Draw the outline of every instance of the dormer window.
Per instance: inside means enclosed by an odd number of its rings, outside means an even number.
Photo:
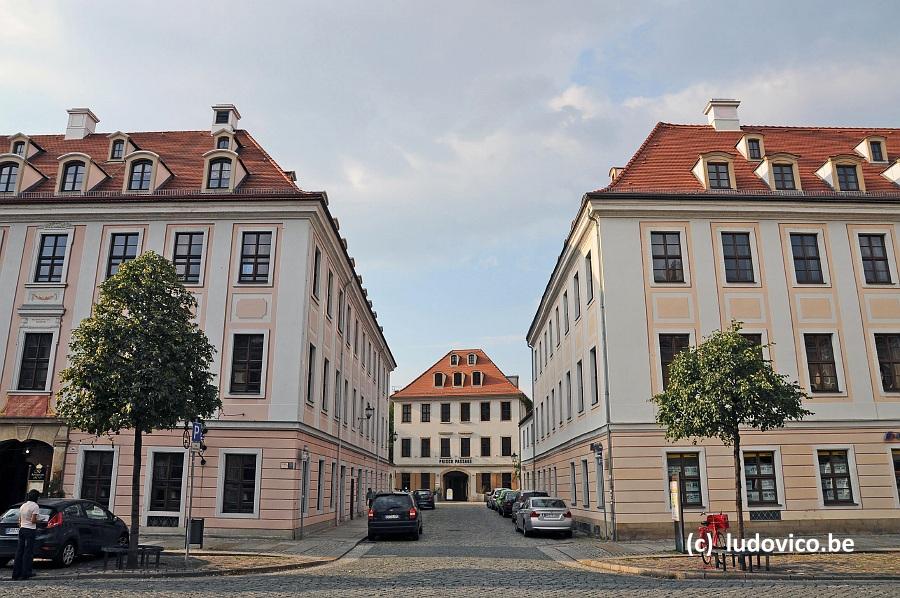
[[[132,163],[129,179],[128,190],[135,191],[146,191],[150,190],[150,186],[153,167],[152,161],[148,160],[137,160]]]
[[[117,139],[112,142],[110,156],[110,160],[121,160],[124,155],[125,145],[125,141],[122,139]]]
[[[775,163],[773,166],[773,175],[774,185],[776,190],[796,190],[796,187],[793,170],[794,168],[793,164],[787,163]]]
[[[860,191],[858,174],[856,165],[837,165],[836,168],[839,187],[839,191]]]
[[[81,161],[73,161],[66,164],[63,169],[63,175],[60,186],[60,192],[77,192],[83,189],[85,170],[85,163]]]
[[[470,353],[467,357],[467,361],[468,365],[475,365],[477,360],[476,356],[474,353]]]
[[[229,124],[229,110],[217,110],[215,114],[215,124]]]
[[[707,171],[709,186],[712,189],[730,189],[731,187],[728,164],[724,162],[707,162]]]
[[[25,152],[25,141],[16,141],[13,145],[12,149],[12,153],[20,156],[24,156]]]
[[[459,363],[459,356],[455,354],[451,354],[450,358],[451,366],[457,366]]]
[[[871,159],[874,162],[881,162],[885,161],[882,142],[877,140],[872,140],[869,142]]]
[[[228,189],[230,186],[232,161],[227,158],[219,158],[210,161],[209,171],[207,181],[207,188],[212,189]]]
[[[223,136],[217,137],[216,149],[230,149],[230,140],[228,136]]]
[[[735,189],[735,182],[733,164],[734,155],[726,152],[716,151],[702,154],[692,168],[693,174],[706,190],[714,190]],[[743,140],[740,145],[744,146]]]
[[[463,386],[463,376],[462,372],[454,372],[453,375],[453,386],[455,387],[459,387]]]
[[[445,377],[443,373],[438,372],[434,374],[434,386],[439,388],[444,386],[445,381]]]
[[[0,164],[0,193],[14,193],[16,189],[16,184],[18,176],[18,164],[11,162]]]
[[[472,374],[472,384],[475,386],[482,386],[483,378],[482,372],[478,371],[474,371]]]
[[[748,158],[752,160],[760,160],[762,156],[760,140],[756,138],[748,138],[747,141],[747,148]]]

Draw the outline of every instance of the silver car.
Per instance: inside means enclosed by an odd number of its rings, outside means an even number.
[[[551,532],[562,533],[571,538],[573,534],[573,520],[572,515],[564,500],[556,497],[532,497],[519,509],[515,515],[514,523],[516,531],[521,531],[527,537],[532,535],[536,532]]]

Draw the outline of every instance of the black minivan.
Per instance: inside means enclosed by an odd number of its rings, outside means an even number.
[[[376,493],[368,512],[368,540],[373,540],[380,535],[406,535],[416,541],[423,532],[422,516],[411,494],[406,492]]]
[[[69,567],[79,554],[100,554],[101,548],[115,545],[128,546],[129,533],[126,524],[102,506],[91,501],[74,499],[40,499],[38,503],[40,520],[37,524],[34,554],[35,558],[52,559],[57,566]],[[0,518],[0,567],[4,565],[15,556],[18,540],[20,503],[9,508]]]

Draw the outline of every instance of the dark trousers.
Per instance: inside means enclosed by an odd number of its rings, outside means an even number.
[[[33,576],[32,567],[36,530],[27,528],[20,528],[19,532],[17,549],[15,558],[12,578],[24,578]]]

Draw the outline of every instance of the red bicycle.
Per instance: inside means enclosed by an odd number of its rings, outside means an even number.
[[[700,551],[704,564],[709,565],[712,561],[712,557],[710,547],[720,549],[725,548],[725,532],[729,528],[728,515],[723,513],[707,515],[703,513],[706,517],[698,528],[696,546],[697,550]]]

